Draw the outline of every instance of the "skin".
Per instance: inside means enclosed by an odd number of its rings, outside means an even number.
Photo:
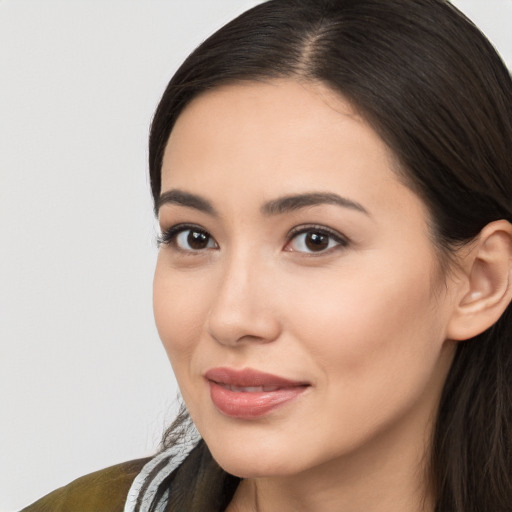
[[[193,250],[187,243],[188,232],[161,244],[154,281],[154,309],[157,326],[191,416],[217,462],[227,471],[244,478],[228,511],[401,512],[433,510],[426,466],[432,423],[454,351],[454,342],[447,341],[447,327],[455,310],[459,281],[443,276],[428,227],[429,215],[421,199],[399,180],[389,149],[347,101],[323,85],[284,80],[223,86],[197,97],[180,115],[167,144],[162,167],[162,193],[178,190],[200,196],[209,202],[217,214],[173,202],[162,203],[158,218],[163,232],[180,223],[194,224],[211,236],[205,249]],[[237,419],[224,415],[213,405],[204,371],[218,367],[251,368],[311,384],[299,397],[257,419]],[[288,195],[311,193],[336,193],[365,209],[322,203],[275,214],[261,211],[265,203]],[[327,249],[310,254],[303,235],[289,235],[294,228],[309,227],[314,234],[320,225],[340,235],[330,239]]]

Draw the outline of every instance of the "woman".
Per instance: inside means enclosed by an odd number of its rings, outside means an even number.
[[[207,40],[185,62],[172,79],[156,111],[150,136],[150,170],[155,209],[162,231],[154,285],[155,319],[187,408],[166,435],[164,451],[149,461],[137,461],[84,478],[26,509],[37,510],[208,511],[394,511],[453,512],[512,511],[512,352],[511,348],[512,192],[512,82],[506,68],[480,32],[449,4],[441,0],[270,0],[238,17]],[[199,441],[187,440],[189,414],[201,437]]]

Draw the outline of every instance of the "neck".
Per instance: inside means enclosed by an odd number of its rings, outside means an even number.
[[[340,478],[334,483],[328,480],[312,483],[309,478],[306,485],[300,485],[300,480],[296,478],[293,482],[282,479],[259,479],[243,480],[237,493],[241,499],[233,499],[233,508],[229,508],[229,512],[274,512],[278,510],[286,512],[434,512],[433,498],[419,487],[418,480],[407,475],[402,478],[381,478],[377,471],[362,478]]]

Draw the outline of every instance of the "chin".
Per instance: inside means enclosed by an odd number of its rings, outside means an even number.
[[[207,444],[213,457],[220,466],[227,472],[240,478],[282,477],[296,474],[306,469],[307,461],[301,460],[293,456],[298,454],[301,450],[293,450],[294,453],[286,453],[286,450],[281,449],[268,445],[262,446],[255,443],[248,446],[243,446],[234,442],[217,445],[217,443]]]
[[[297,472],[279,462],[280,463],[270,460],[261,460],[247,459],[238,456],[228,457],[217,457],[213,455],[215,459],[222,469],[228,473],[243,479],[249,479],[269,477],[281,477],[291,475]]]

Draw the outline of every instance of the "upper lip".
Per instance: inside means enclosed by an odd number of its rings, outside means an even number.
[[[300,381],[292,380],[250,368],[240,369],[241,370],[225,367],[209,369],[204,375],[206,379],[213,382],[230,386],[247,387],[257,387],[261,386],[282,388],[289,387],[306,386],[310,384],[305,381]]]

